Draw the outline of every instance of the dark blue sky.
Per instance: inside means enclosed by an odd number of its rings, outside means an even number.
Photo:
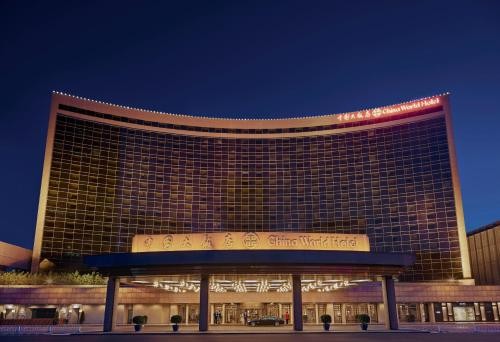
[[[31,248],[35,225],[51,91],[57,90],[85,97],[124,105],[169,112],[231,117],[282,117],[334,113],[384,105],[450,91],[466,223],[469,230],[500,219],[500,2],[496,1],[302,1],[204,1],[200,2],[120,1],[62,1],[28,2],[0,0],[0,97],[1,101],[0,148],[1,157],[0,240]]]

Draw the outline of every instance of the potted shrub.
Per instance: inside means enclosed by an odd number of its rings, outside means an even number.
[[[330,329],[330,325],[332,321],[331,315],[325,314],[320,317],[321,321],[323,324],[324,330],[327,331]]]
[[[173,315],[171,318],[172,327],[174,332],[177,332],[179,328],[179,326],[178,324],[182,322],[182,317],[179,315]]]
[[[141,331],[143,326],[143,325],[147,323],[147,316],[134,316],[132,320],[132,321],[134,324],[134,328],[136,332]]]
[[[365,314],[358,314],[360,315],[356,315],[356,319],[360,324],[361,322],[361,328],[366,331],[368,327],[369,322],[370,324],[370,319],[369,315]]]

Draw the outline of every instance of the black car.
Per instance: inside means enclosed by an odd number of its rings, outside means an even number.
[[[247,323],[251,326],[264,325],[269,325],[278,326],[282,324],[284,324],[284,320],[280,318],[278,318],[274,316],[265,316],[260,318],[251,320]]]

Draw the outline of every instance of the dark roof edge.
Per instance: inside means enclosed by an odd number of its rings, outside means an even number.
[[[309,251],[305,253],[301,250],[240,250],[222,251],[185,251],[163,252],[117,253],[86,256],[83,261],[89,266],[98,268],[115,267],[148,267],[166,265],[172,266],[187,265],[211,265],[238,264],[242,265],[249,264],[268,264],[271,260],[272,264],[305,264],[370,265],[387,265],[403,267],[407,267],[413,264],[415,260],[415,254],[409,253],[365,252],[343,251]]]
[[[471,236],[482,232],[496,227],[499,226],[500,226],[500,220],[498,220],[494,222],[489,224],[475,229],[470,232],[467,233],[467,236]]]

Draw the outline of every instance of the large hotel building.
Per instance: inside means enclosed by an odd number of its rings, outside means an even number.
[[[33,272],[47,259],[59,270],[96,270],[109,277],[107,287],[83,288],[70,295],[60,288],[57,301],[48,289],[44,304],[27,289],[20,306],[47,305],[64,305],[86,312],[87,320],[104,323],[104,330],[112,330],[116,324],[128,323],[133,315],[145,312],[153,323],[167,323],[172,314],[181,314],[184,324],[195,323],[204,331],[221,319],[223,324],[242,324],[244,319],[288,315],[295,331],[319,322],[320,315],[331,314],[334,324],[354,323],[356,314],[367,313],[372,321],[396,330],[400,322],[499,321],[500,286],[475,286],[472,279],[453,135],[448,94],[377,108],[339,114],[285,119],[226,119],[170,114],[114,105],[53,92],[32,264]]]

